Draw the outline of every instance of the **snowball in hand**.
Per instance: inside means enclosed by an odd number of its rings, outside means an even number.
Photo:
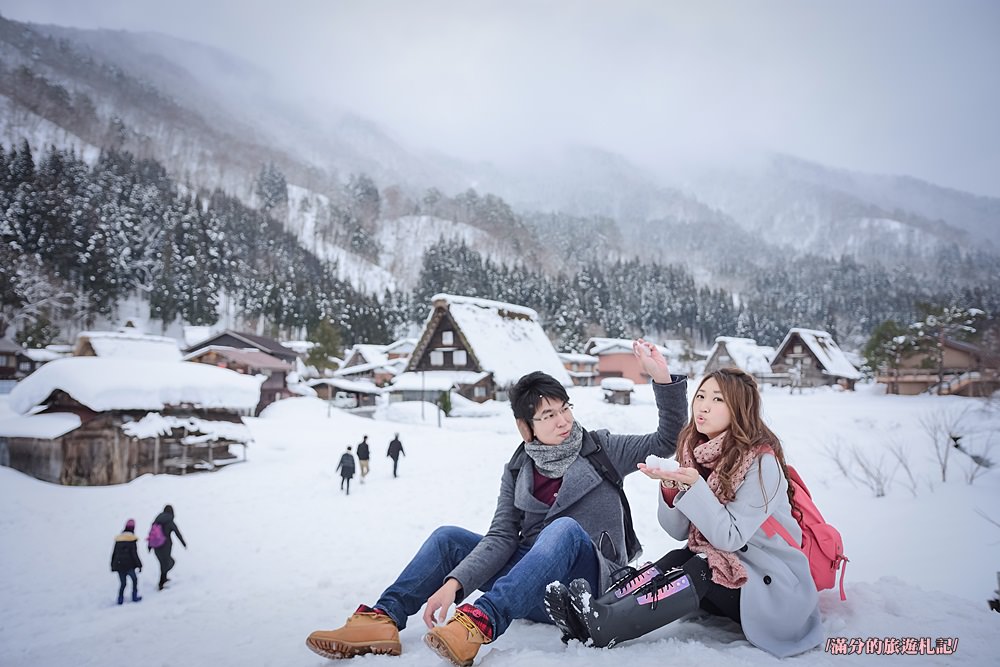
[[[660,457],[653,455],[648,455],[645,461],[645,465],[649,468],[664,471],[673,471],[678,469],[679,465],[676,459],[671,459]]]

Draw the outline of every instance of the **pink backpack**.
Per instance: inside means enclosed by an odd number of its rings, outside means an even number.
[[[772,515],[763,523],[762,528],[768,537],[778,534],[791,546],[802,550],[809,562],[811,574],[817,589],[822,590],[834,588],[836,584],[838,567],[840,571],[840,598],[845,601],[844,579],[848,559],[844,554],[843,541],[839,531],[823,519],[822,515],[812,500],[811,495],[798,473],[792,466],[786,466],[788,471],[788,482],[793,490],[793,516],[796,516],[802,532],[802,545],[798,544],[783,526]]]
[[[167,540],[161,525],[157,523],[153,523],[148,534],[147,539],[148,545],[153,548],[157,548],[163,546]]]

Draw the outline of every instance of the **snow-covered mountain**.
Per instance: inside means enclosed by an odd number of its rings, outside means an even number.
[[[543,264],[551,271],[571,271],[600,258],[630,257],[688,264],[707,282],[740,279],[713,268],[734,258],[759,266],[806,254],[835,258],[846,253],[861,261],[930,269],[931,259],[945,252],[995,252],[1000,245],[1000,200],[966,194],[906,177],[870,175],[827,167],[788,156],[770,155],[726,167],[678,166],[668,174],[654,173],[610,151],[578,146],[557,153],[533,155],[516,164],[469,163],[449,156],[412,150],[372,121],[341,111],[297,102],[260,68],[218,49],[153,33],[75,29],[17,23],[0,17],[0,142],[11,145],[26,137],[38,151],[48,144],[75,146],[82,155],[94,157],[102,146],[112,146],[161,161],[175,180],[194,188],[220,188],[255,206],[257,177],[263,164],[274,164],[288,181],[288,207],[273,212],[320,258],[337,262],[340,276],[373,293],[413,286],[422,250],[439,238],[462,238],[473,249],[498,262]],[[367,174],[379,189],[393,188],[415,202],[431,187],[448,195],[474,190],[500,196],[528,223],[515,231],[479,228],[472,233],[459,218],[428,221],[424,211],[386,210],[365,229],[383,250],[365,255],[330,230],[339,223],[328,213],[343,203],[345,184],[353,174]],[[563,238],[552,248],[549,239]]]

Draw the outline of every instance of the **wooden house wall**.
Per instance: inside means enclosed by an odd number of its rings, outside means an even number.
[[[125,483],[146,473],[178,472],[167,468],[165,461],[185,454],[192,458],[202,456],[208,451],[209,446],[183,446],[172,436],[162,436],[159,448],[153,438],[141,440],[126,436],[121,429],[125,412],[102,413],[84,422],[81,427],[57,439],[6,438],[6,457],[10,467],[45,481],[67,485],[93,486]],[[228,443],[218,442],[211,446],[214,459],[234,458],[228,451]],[[235,415],[198,411],[206,414],[199,415],[209,419],[234,418]],[[143,417],[144,413],[130,413],[135,420]]]
[[[407,370],[416,371],[454,370],[465,371],[481,371],[473,351],[450,315],[445,309],[438,307],[431,321],[428,326],[431,332],[429,337],[426,332]],[[454,354],[455,350],[463,350],[466,354],[466,363],[461,366],[454,363]],[[436,351],[441,351],[443,355],[443,365],[431,365],[430,354]],[[450,345],[443,342],[443,333],[451,330],[453,337],[453,341]]]
[[[457,393],[470,400],[478,403],[482,403],[495,397],[496,389],[492,374],[489,374],[474,384],[466,385],[460,385]],[[476,395],[476,388],[480,386],[483,390],[480,395]]]
[[[838,378],[825,374],[819,360],[808,346],[802,340],[797,334],[788,341],[786,345],[777,352],[771,365],[772,370],[776,373],[786,373],[795,367],[795,357],[786,363],[786,357],[793,354],[801,361],[800,368],[801,372],[800,381],[802,387],[812,387],[838,384]],[[793,352],[798,344],[802,348],[800,353]]]

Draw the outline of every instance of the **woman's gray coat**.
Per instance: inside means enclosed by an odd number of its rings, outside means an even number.
[[[472,552],[447,576],[457,579],[466,595],[478,589],[502,568],[521,545],[532,546],[545,525],[559,517],[574,518],[590,536],[596,547],[605,533],[603,549],[597,550],[601,565],[601,589],[610,585],[610,573],[627,562],[622,505],[617,489],[597,471],[585,456],[596,448],[593,438],[599,443],[622,478],[637,471],[637,464],[651,454],[666,457],[674,454],[678,433],[686,421],[687,407],[685,376],[672,376],[671,384],[652,384],[659,413],[658,431],[644,435],[611,434],[606,430],[590,432],[591,438],[585,438],[579,455],[566,471],[555,502],[550,508],[533,496],[533,464],[527,454],[517,456],[504,468],[496,510],[489,530]],[[516,476],[511,467],[521,467]]]
[[[661,526],[676,540],[687,541],[689,534],[689,522],[693,522],[712,545],[721,550],[735,553],[746,570],[748,579],[741,590],[740,603],[741,624],[745,635],[752,644],[779,657],[794,655],[818,646],[823,642],[823,631],[818,606],[818,596],[805,554],[791,546],[779,535],[768,538],[760,527],[772,514],[795,539],[801,542],[801,529],[793,517],[787,495],[787,483],[773,454],[763,454],[751,466],[733,501],[723,505],[716,497],[705,480],[700,478],[686,491],[678,492],[671,508],[660,493],[658,516]]]

